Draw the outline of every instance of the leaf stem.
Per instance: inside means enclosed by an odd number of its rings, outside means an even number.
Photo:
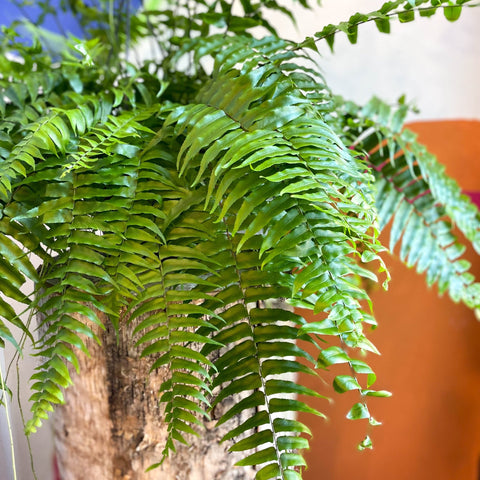
[[[9,433],[9,437],[11,453],[12,463],[11,461],[13,472],[13,479],[17,480],[14,443],[13,434],[8,404],[8,398],[2,392],[2,397],[4,397],[4,404],[6,415],[7,424]],[[0,386],[3,392],[7,392],[6,387],[4,380],[2,365],[2,363],[0,360]]]

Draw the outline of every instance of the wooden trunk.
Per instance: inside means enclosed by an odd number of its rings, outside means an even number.
[[[80,376],[71,368],[74,384],[65,391],[66,404],[57,407],[54,419],[56,457],[61,480],[81,480],[85,479],[108,480],[246,480],[254,478],[255,470],[233,466],[241,457],[235,453],[227,453],[230,443],[218,444],[226,432],[244,420],[238,416],[219,428],[215,428],[216,419],[234,403],[236,399],[228,399],[213,409],[211,421],[204,421],[204,429],[198,429],[200,437],[189,437],[190,446],[179,445],[176,454],[172,454],[160,467],[146,473],[147,468],[161,459],[167,433],[163,418],[162,408],[158,403],[158,390],[164,379],[168,377],[168,371],[161,369],[149,374],[151,359],[140,359],[140,349],[135,348],[132,333],[133,326],[122,328],[118,339],[108,319],[102,318],[108,330],[98,333],[102,341],[101,346],[89,340],[87,345],[91,354],[90,359],[80,353]]]

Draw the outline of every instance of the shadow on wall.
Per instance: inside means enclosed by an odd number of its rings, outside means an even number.
[[[369,354],[368,361],[377,373],[376,388],[390,390],[394,395],[389,399],[372,399],[368,402],[370,411],[383,425],[370,431],[375,448],[371,451],[358,452],[355,445],[364,438],[367,427],[366,421],[349,421],[345,416],[352,404],[358,401],[356,394],[335,395],[333,405],[321,400],[317,402],[317,408],[328,416],[328,421],[314,419],[313,438],[310,451],[306,455],[309,466],[304,480],[316,480],[321,477],[330,480],[425,480],[475,480],[479,479],[480,434],[480,325],[471,311],[461,305],[454,304],[445,296],[439,299],[435,290],[427,288],[423,277],[408,269],[395,258],[386,258],[392,275],[389,291],[385,292],[380,288],[371,292],[379,328],[371,333],[369,337],[383,354],[379,358]],[[480,121],[441,121],[410,124],[409,128],[417,132],[420,140],[447,166],[447,171],[475,201],[475,192],[480,193],[480,163],[477,158],[480,147]],[[480,279],[480,256],[471,250],[467,257],[472,263],[472,271]],[[303,381],[322,391],[328,391],[319,379],[304,378]],[[336,374],[346,373],[332,367],[327,380],[330,384]],[[311,423],[312,418],[302,418]]]

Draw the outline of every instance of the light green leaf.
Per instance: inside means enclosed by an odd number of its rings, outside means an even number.
[[[343,393],[350,390],[362,390],[358,382],[354,377],[347,375],[339,375],[335,377],[333,384],[334,389],[339,393]]]
[[[367,404],[361,403],[357,403],[351,408],[346,417],[349,419],[354,420],[359,419],[370,418],[370,414],[366,405]]]

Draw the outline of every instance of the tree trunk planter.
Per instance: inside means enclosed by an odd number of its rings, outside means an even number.
[[[55,450],[61,480],[93,479],[98,480],[198,480],[244,480],[253,479],[255,472],[253,468],[235,467],[234,463],[242,457],[242,453],[227,452],[231,442],[220,443],[221,438],[229,431],[245,420],[240,416],[235,417],[218,428],[214,428],[218,417],[236,401],[230,398],[217,405],[211,414],[211,421],[205,420],[203,432],[199,427],[200,437],[190,437],[190,446],[179,445],[176,454],[167,459],[160,467],[149,472],[144,472],[148,467],[161,459],[167,433],[166,425],[162,421],[163,415],[162,408],[158,403],[158,391],[161,384],[169,376],[167,370],[163,368],[148,374],[152,359],[140,358],[141,349],[135,347],[132,338],[134,325],[123,325],[118,337],[109,321],[101,312],[97,313],[106,326],[106,331],[96,331],[102,341],[102,346],[88,338],[87,347],[91,353],[91,359],[79,353],[81,376],[71,369],[71,373],[74,384],[65,391],[65,404],[57,407],[54,418]]]

